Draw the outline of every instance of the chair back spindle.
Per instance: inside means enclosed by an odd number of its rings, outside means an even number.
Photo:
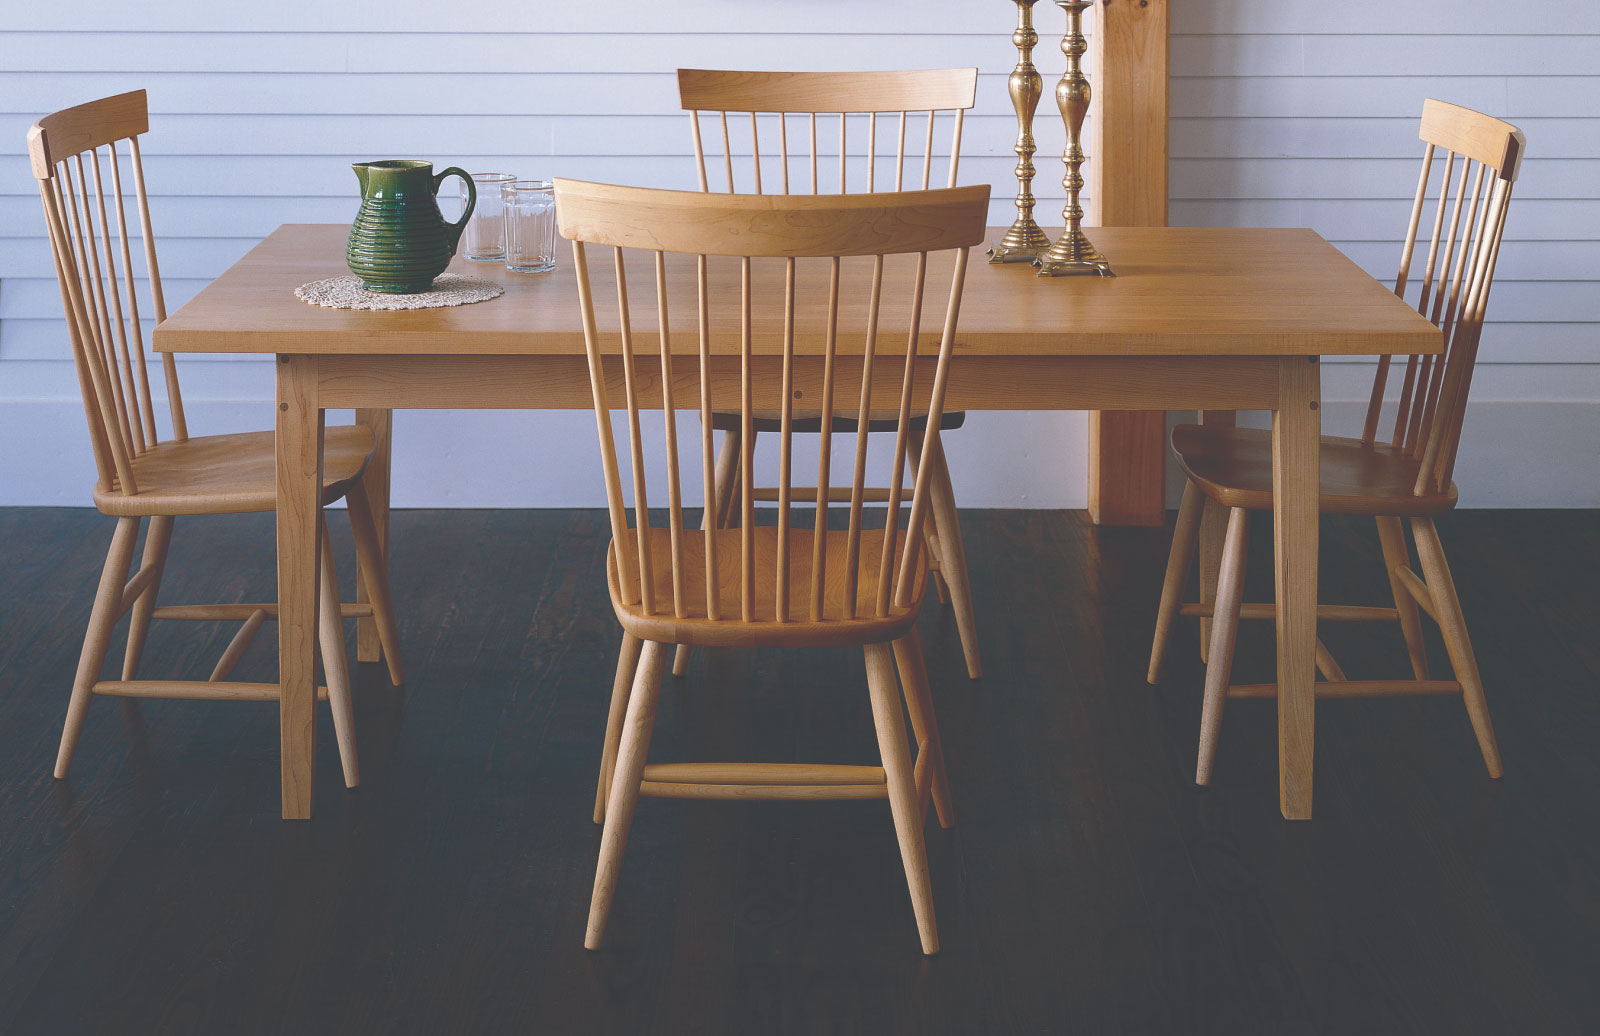
[[[56,112],[35,122],[28,135],[29,153],[42,204],[100,487],[132,495],[139,492],[132,463],[161,442],[149,376],[139,295],[141,280],[149,294],[149,312],[157,323],[166,317],[138,138],[149,129],[145,91],[133,91]],[[162,355],[172,440],[188,438],[174,358]],[[137,271],[123,178],[123,161],[131,168],[144,271]]]
[[[1421,462],[1414,493],[1422,496],[1445,492],[1450,484],[1471,380],[1509,202],[1525,148],[1525,138],[1515,126],[1465,108],[1430,99],[1425,102],[1420,137],[1424,144],[1422,167],[1404,241],[1394,292],[1404,299],[1412,283],[1416,283],[1416,310],[1441,328],[1446,344],[1441,356],[1407,356],[1390,445]],[[1363,441],[1376,443],[1391,361],[1380,357],[1363,429]],[[1425,257],[1419,272],[1412,267],[1432,191],[1437,192],[1429,219]],[[1437,182],[1432,177],[1440,150],[1445,155]]]
[[[764,193],[763,161],[777,161],[782,194],[791,191],[791,160],[787,129],[790,117],[805,116],[809,151],[803,158],[810,173],[809,190],[812,195],[825,192],[819,180],[818,119],[838,119],[838,194],[848,193],[852,119],[858,141],[865,122],[865,191],[902,191],[919,185],[906,183],[908,118],[914,113],[926,116],[921,158],[920,190],[932,188],[937,117],[951,121],[947,186],[956,186],[964,116],[975,100],[976,68],[931,70],[822,73],[678,69],[680,106],[689,113],[699,187],[710,191],[701,115],[714,114],[720,127],[723,182],[727,193],[733,193],[746,182],[735,178],[734,147],[742,145],[730,131],[729,115],[747,115],[749,126],[750,166],[748,185],[755,194]],[[892,185],[879,176],[878,133],[880,115],[897,117]],[[760,121],[776,122],[778,154],[762,156]]]
[[[560,233],[572,241],[612,533],[613,589],[621,603],[651,615],[745,623],[836,622],[907,609],[920,589],[919,551],[929,506],[927,491],[969,249],[983,238],[989,188],[984,187],[834,196],[728,195],[642,189],[557,180]],[[742,521],[738,528],[685,529],[676,427],[669,282],[692,275],[695,281],[701,460],[706,501],[715,501],[711,410],[737,410],[748,431],[759,407],[781,412],[780,483],[776,528],[756,526],[749,434],[739,455]],[[825,494],[818,494],[818,519],[810,529],[791,522],[796,444],[792,410],[797,391],[821,399],[818,485],[829,485],[832,422],[841,406],[853,411],[858,428],[845,530],[829,530]],[[897,406],[895,475],[881,531],[866,520],[866,428],[876,400],[881,411]],[[640,410],[664,409],[667,529],[651,528]],[[920,333],[920,316],[933,268],[952,277],[935,349]],[[598,316],[594,297],[601,267],[589,264],[591,247],[610,247],[618,310],[615,320]],[[631,527],[611,415],[612,396],[619,384],[627,419],[633,506]],[[635,332],[650,308],[657,323],[661,385],[647,387],[640,373],[655,361],[636,355]],[[906,302],[908,332],[898,378],[881,370],[891,350],[880,326]],[[632,314],[628,274],[647,268],[655,275],[656,305]],[[846,261],[871,262],[865,296],[841,286]],[[904,469],[911,433],[926,436],[905,509]],[[859,392],[840,404],[835,382],[859,374]],[[931,415],[924,429],[912,432],[913,406]],[[864,323],[862,335],[842,332],[843,318]],[[826,292],[824,308],[803,304]],[[691,555],[704,553],[703,572]]]

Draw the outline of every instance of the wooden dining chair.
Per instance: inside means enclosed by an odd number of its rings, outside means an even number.
[[[117,519],[79,660],[54,773],[66,778],[93,695],[216,700],[277,700],[278,684],[229,681],[229,677],[265,620],[277,617],[277,604],[156,605],[176,516],[274,511],[276,503],[273,431],[192,437],[187,429],[174,356],[161,355],[169,426],[163,439],[149,376],[139,295],[142,286],[156,323],[167,317],[138,138],[149,130],[146,94],[142,90],[96,100],[42,117],[28,132],[28,148],[42,203],[97,472],[93,498],[100,511]],[[326,684],[317,693],[330,702],[346,785],[354,788],[359,779],[342,617],[373,616],[392,680],[400,684],[403,674],[384,564],[362,478],[375,442],[369,428],[358,426],[326,428],[322,503],[346,498],[371,605],[339,604],[332,553],[321,516],[321,574],[319,639]],[[143,680],[136,677],[151,621],[157,619],[243,622],[206,680]],[[131,613],[119,680],[100,679],[114,627]],[[140,532],[148,518],[141,565],[130,579],[127,574]],[[132,173],[133,198],[124,193],[124,172]],[[139,222],[138,235],[131,234],[130,202]]]
[[[1412,262],[1420,237],[1428,240],[1415,306],[1445,332],[1444,355],[1408,357],[1391,434],[1385,442],[1379,436],[1391,359],[1381,356],[1360,438],[1322,437],[1319,513],[1373,516],[1376,522],[1394,607],[1319,605],[1318,621],[1398,621],[1409,655],[1413,679],[1350,680],[1319,638],[1317,644],[1318,698],[1353,698],[1407,695],[1460,695],[1491,778],[1501,777],[1502,765],[1464,617],[1433,519],[1455,507],[1458,493],[1452,481],[1464,415],[1505,220],[1526,142],[1515,126],[1468,109],[1429,98],[1423,108],[1420,137],[1425,144],[1421,173],[1405,236],[1394,292],[1404,299],[1413,281]],[[1273,698],[1277,685],[1229,685],[1239,619],[1271,619],[1275,605],[1242,603],[1248,511],[1272,509],[1272,444],[1268,430],[1181,424],[1172,431],[1171,446],[1187,479],[1163,585],[1148,676],[1155,684],[1176,614],[1211,617],[1196,782],[1203,785],[1210,780],[1224,705],[1229,698]],[[1213,602],[1179,604],[1205,506],[1226,508],[1227,524]],[[1453,680],[1429,679],[1420,614],[1427,613],[1439,626],[1453,671]],[[1410,519],[1422,574],[1413,569],[1401,519]],[[1428,230],[1422,223],[1431,191],[1438,193]],[[1442,151],[1443,167],[1436,182],[1432,176]]]
[[[585,945],[596,949],[602,940],[637,799],[641,795],[714,799],[889,799],[924,953],[939,948],[921,826],[930,796],[945,827],[954,822],[938,730],[914,623],[924,596],[927,570],[922,531],[931,511],[936,443],[969,249],[983,239],[989,186],[872,195],[800,196],[707,195],[556,180],[560,233],[572,241],[611,525],[608,578],[612,604],[625,633],[600,770],[603,834]],[[875,765],[645,762],[669,648],[676,644],[764,648],[862,647],[881,760]],[[685,529],[675,407],[691,402],[674,398],[669,277],[694,277],[697,314],[698,354],[679,346],[679,361],[698,356],[699,455],[705,499],[715,500],[712,411],[736,406],[745,432],[738,452],[740,528]],[[830,528],[830,498],[818,499],[811,528],[792,521],[796,396],[820,399],[816,484],[828,486],[839,371],[860,377],[853,468],[843,530]],[[751,427],[761,408],[779,411],[780,482],[775,526],[755,526]],[[894,461],[882,527],[869,527],[865,480],[869,416],[877,409],[894,413]],[[839,349],[842,260],[872,258],[859,355]],[[661,409],[665,435],[666,528],[651,525],[640,409]],[[951,269],[951,285],[934,356],[920,323],[929,268]],[[625,403],[633,517],[631,526],[611,418],[613,392]],[[881,315],[906,305],[905,351],[898,357]],[[826,327],[817,326],[803,272],[826,282]],[[595,292],[616,292],[618,317],[602,341]],[[895,679],[897,667],[917,744],[915,764],[909,754]],[[630,306],[629,279],[654,281],[653,305]],[[756,380],[755,356],[781,355],[781,378]],[[610,273],[590,274],[588,244],[611,249]],[[635,347],[633,326],[656,329],[658,359]],[[923,446],[910,488],[905,485],[906,458],[919,435]],[[799,336],[823,353],[796,350]],[[929,418],[915,431],[913,406]],[[907,525],[899,523],[908,494]]]
[[[936,125],[941,118],[951,124],[946,186],[956,186],[964,115],[975,104],[976,68],[824,73],[678,69],[680,106],[689,113],[700,190],[710,191],[702,113],[715,116],[720,133],[723,180],[727,193],[746,187],[753,193],[848,193],[851,189],[903,191],[909,178],[924,191],[933,185]],[[934,437],[935,487],[928,536],[932,579],[940,600],[950,600],[970,678],[981,677],[981,662],[963,542],[942,442]],[[712,425],[723,433],[717,477],[717,520],[728,522],[739,471],[735,464],[744,430],[737,411],[719,411],[712,414]],[[827,124],[837,119],[838,168],[837,183],[819,180],[819,117]],[[730,133],[729,114],[737,124],[747,118],[750,154],[748,178],[736,178],[734,152],[745,145]],[[775,433],[780,429],[776,412],[756,413],[748,434]],[[796,411],[794,430],[816,434],[820,429],[817,411]],[[806,143],[791,155],[788,138],[791,116],[798,116]],[[870,414],[869,431],[893,432],[895,414]],[[953,410],[941,418],[941,432],[963,426],[966,414]],[[777,153],[764,155],[769,170],[764,178],[761,124],[765,120],[769,147],[776,137]],[[673,674],[684,674],[690,649],[680,645],[674,661]],[[854,434],[854,416],[840,415],[832,432]],[[816,487],[795,487],[795,500],[816,500]],[[775,487],[759,487],[755,499],[766,502],[778,499]],[[868,487],[867,499],[878,503],[888,498],[883,487]],[[893,181],[889,179],[890,159],[878,151],[893,146]],[[859,180],[849,179],[853,160]],[[922,137],[920,163],[916,148],[918,135]],[[926,415],[914,417],[917,432]],[[915,437],[910,461],[917,460]]]

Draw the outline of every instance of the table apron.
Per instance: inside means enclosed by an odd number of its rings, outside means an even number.
[[[1282,356],[1055,356],[955,357],[951,361],[946,408],[954,410],[1274,409],[1277,403]],[[320,408],[469,409],[591,409],[593,402],[586,358],[566,355],[323,355],[316,358]],[[774,410],[781,406],[781,357],[764,355],[752,359],[755,407]],[[696,410],[700,401],[699,364],[695,356],[674,356],[672,362],[672,398],[675,409]],[[794,357],[794,406],[819,407],[824,374],[822,356]],[[896,409],[903,377],[902,357],[879,356],[873,371],[873,408]],[[712,400],[718,408],[736,409],[740,395],[740,357],[712,357]],[[636,386],[640,407],[658,408],[663,404],[660,356],[644,355],[635,358]],[[860,404],[861,357],[840,356],[835,365],[836,406],[843,412]],[[620,356],[605,357],[609,405],[621,409],[625,400]],[[913,406],[926,407],[933,369],[933,357],[921,361]]]

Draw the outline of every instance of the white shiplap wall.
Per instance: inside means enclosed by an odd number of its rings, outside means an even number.
[[[1422,148],[1415,131],[1422,98],[1432,96],[1477,108],[1518,124],[1529,139],[1492,295],[1457,476],[1466,506],[1594,506],[1600,503],[1600,116],[1600,7],[1579,1],[1513,5],[1485,0],[1370,0],[1333,4],[1301,0],[1220,0],[1175,5],[1172,55],[1170,217],[1176,225],[1312,226],[1375,276],[1392,284]],[[1370,387],[1373,367],[1363,361],[1324,364],[1325,429],[1355,435]]]
[[[692,186],[685,122],[675,108],[671,70],[680,65],[834,69],[978,64],[983,76],[965,142],[962,180],[996,183],[995,223],[1009,222],[1014,124],[1003,82],[1013,63],[1011,4],[853,0],[510,5],[482,10],[474,32],[442,31],[438,5],[417,0],[223,5],[195,0],[78,0],[10,11],[0,29],[0,503],[86,503],[91,470],[38,208],[22,142],[38,113],[140,85],[150,92],[153,126],[145,148],[169,301],[180,303],[282,221],[347,221],[356,203],[349,161],[393,155],[427,156],[439,163],[672,186]],[[1531,145],[1493,305],[1460,478],[1469,503],[1599,504],[1600,394],[1600,187],[1600,77],[1591,75],[1600,17],[1577,0],[1528,7],[1478,0],[1327,4],[1306,0],[1178,1],[1173,22],[1172,220],[1177,224],[1312,225],[1380,277],[1391,275],[1416,161],[1415,114],[1429,93],[1485,109],[1523,124]],[[598,502],[590,422],[579,413],[404,413],[397,417],[396,501],[403,505],[555,506]],[[949,445],[964,503],[976,506],[1082,506],[1084,418],[1077,414],[977,414]],[[184,360],[183,375],[192,428],[207,432],[269,425],[271,374],[258,360]],[[1040,216],[1058,213],[1060,126],[1047,101],[1038,116]],[[1360,365],[1328,365],[1330,425],[1360,396]],[[1059,12],[1041,3],[1038,63],[1050,82],[1061,69]],[[487,434],[528,448],[489,457],[479,446]],[[1516,461],[1533,449],[1553,452],[1565,471]],[[1433,36],[1443,22],[1461,35]]]

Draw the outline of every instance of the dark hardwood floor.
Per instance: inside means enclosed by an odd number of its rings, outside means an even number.
[[[358,667],[357,700],[363,787],[343,790],[326,710],[320,722],[317,817],[306,824],[278,820],[276,710],[269,705],[95,701],[71,780],[49,776],[73,669],[112,522],[88,510],[0,510],[0,1032],[87,1033],[1592,1033],[1600,1031],[1600,530],[1595,512],[1461,512],[1442,521],[1508,770],[1502,782],[1487,779],[1462,707],[1452,698],[1324,703],[1318,710],[1316,820],[1290,825],[1277,815],[1274,707],[1236,702],[1228,713],[1213,787],[1192,786],[1201,681],[1194,620],[1181,620],[1163,684],[1143,681],[1168,532],[1093,528],[1076,512],[971,512],[963,515],[987,677],[968,682],[950,615],[931,606],[921,621],[960,822],[927,838],[944,953],[922,958],[885,803],[731,804],[646,800],[640,807],[604,952],[581,949],[599,833],[589,816],[618,632],[602,587],[603,515],[576,511],[409,511],[395,515],[392,569],[410,684],[393,690],[379,665]],[[702,653],[664,696],[652,757],[869,762],[876,755],[860,652],[755,653]],[[180,520],[163,601],[264,599],[273,586],[271,517]],[[1383,604],[1387,589],[1371,524],[1330,519],[1324,531],[1324,600]],[[143,672],[204,676],[233,629],[157,623]],[[1334,626],[1324,636],[1352,678],[1408,672],[1398,629]],[[1252,623],[1241,636],[1237,681],[1272,679],[1271,627]],[[1271,593],[1270,536],[1264,523],[1254,538],[1249,600]],[[237,678],[270,679],[275,663],[270,634],[252,649]],[[353,583],[348,525],[333,522],[345,589]]]

